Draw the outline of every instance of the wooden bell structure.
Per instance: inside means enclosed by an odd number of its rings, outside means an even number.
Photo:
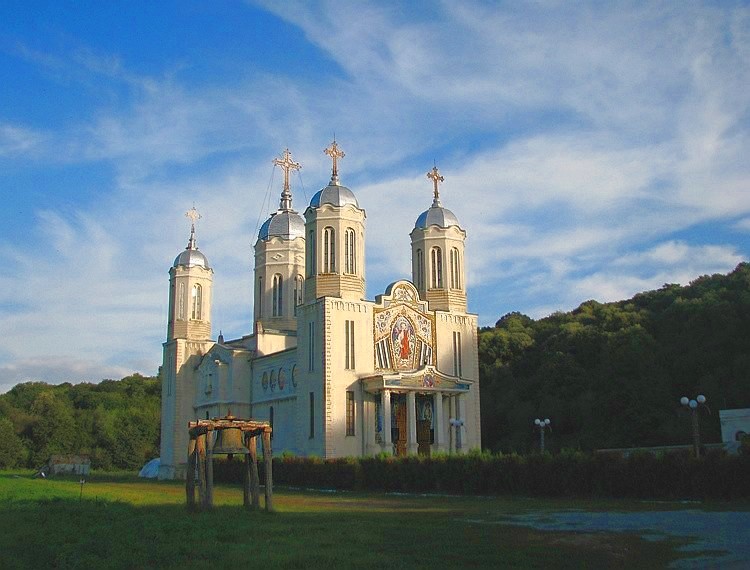
[[[229,413],[225,417],[192,421],[188,423],[189,441],[188,449],[186,487],[187,502],[189,510],[213,508],[213,455],[226,454],[231,458],[234,454],[242,455],[244,459],[243,503],[247,509],[258,509],[260,505],[260,490],[257,461],[257,439],[262,440],[265,475],[265,511],[272,511],[272,460],[271,437],[272,429],[269,422],[236,418]],[[214,443],[210,445],[214,432],[216,435]],[[197,490],[199,495],[198,503],[195,496]]]
[[[218,431],[215,442],[212,449],[214,455],[224,454],[229,456],[231,460],[234,454],[242,455],[250,453],[248,448],[243,443],[243,434],[241,429],[237,427],[229,427]]]

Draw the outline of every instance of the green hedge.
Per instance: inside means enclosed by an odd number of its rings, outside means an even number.
[[[614,455],[595,455],[578,452],[565,452],[558,454],[529,455],[477,453],[458,455],[413,456],[402,458],[383,456],[363,458],[322,459],[287,456],[273,458],[273,483],[297,487],[368,491],[465,494],[504,494],[530,496],[594,496],[651,499],[727,499],[750,498],[750,454],[728,455],[722,452],[711,452],[697,459],[686,453],[671,453],[660,455],[640,453],[624,458]],[[221,482],[241,482],[243,477],[242,460],[215,460],[214,479]],[[260,473],[263,482],[263,466],[261,462]]]

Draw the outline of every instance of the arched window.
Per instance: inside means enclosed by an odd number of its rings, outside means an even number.
[[[298,274],[295,278],[294,300],[295,306],[295,315],[296,313],[296,307],[302,305],[304,301],[304,278],[302,275]]]
[[[441,248],[437,247],[431,248],[431,277],[430,288],[443,288],[443,279],[442,256]]]
[[[202,316],[202,288],[200,284],[194,284],[192,290],[192,314],[191,318],[195,320],[201,320]]]
[[[356,242],[355,233],[352,228],[347,228],[345,235],[345,273],[352,274],[356,274]]]
[[[422,249],[416,249],[416,273],[415,277],[416,283],[418,290],[424,290],[424,257]]]
[[[308,259],[307,273],[308,277],[314,276],[316,274],[317,270],[316,266],[317,260],[315,231],[310,229],[307,244],[307,251],[309,252]]]
[[[180,282],[179,287],[178,299],[177,320],[184,320],[186,316],[185,313],[185,284]]]
[[[335,252],[335,230],[331,227],[327,227],[324,229],[323,270],[324,273],[336,273]]]
[[[283,280],[281,274],[275,274],[273,278],[272,303],[272,316],[282,316],[283,290]]]
[[[259,319],[262,318],[263,302],[264,293],[263,286],[263,277],[259,275],[258,280],[258,285],[257,308],[257,314]]]
[[[461,289],[460,278],[460,261],[459,252],[457,248],[452,248],[450,252],[450,287],[454,289]]]

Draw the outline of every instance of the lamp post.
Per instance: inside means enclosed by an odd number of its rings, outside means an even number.
[[[702,406],[706,408],[710,413],[705,395],[699,395],[694,399],[690,399],[685,396],[681,397],[680,403],[690,411],[692,424],[693,440],[694,453],[696,458],[700,456],[700,438],[698,416],[698,409]]]
[[[544,454],[545,448],[545,431],[548,427],[551,431],[550,422],[548,418],[543,419],[536,418],[534,423],[539,430],[540,438],[540,452]]]

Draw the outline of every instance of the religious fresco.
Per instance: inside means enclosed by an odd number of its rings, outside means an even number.
[[[413,354],[415,346],[415,330],[410,320],[403,316],[399,316],[395,320],[392,326],[391,333],[391,339],[397,368],[411,367]]]
[[[375,366],[380,370],[416,370],[432,363],[435,328],[433,315],[425,314],[426,304],[419,299],[416,289],[409,282],[400,282],[394,288],[385,308],[374,311]]]

